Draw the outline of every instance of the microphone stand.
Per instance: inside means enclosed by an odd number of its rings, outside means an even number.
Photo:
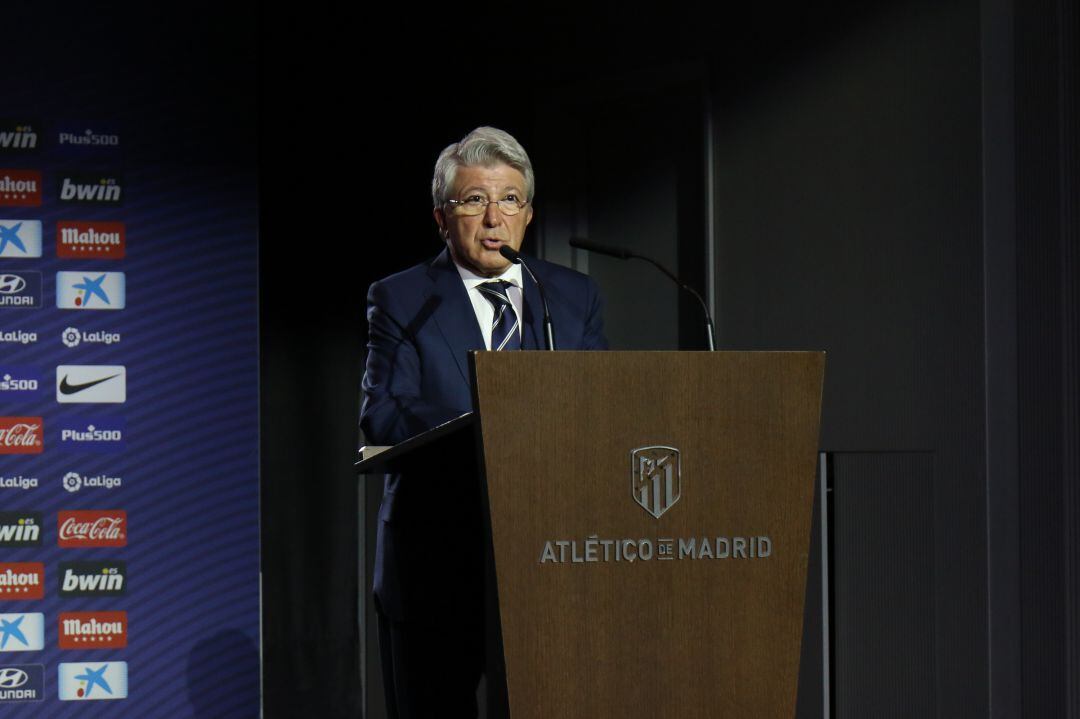
[[[707,305],[699,293],[681,280],[667,268],[652,258],[633,253],[625,249],[601,244],[580,238],[571,238],[569,244],[573,247],[614,257],[618,259],[641,259],[653,265],[681,288],[695,297],[701,306],[704,314],[707,345],[709,351],[715,351],[714,331],[712,319]]]
[[[552,322],[545,293],[542,284],[537,278],[525,262],[520,254],[509,246],[504,244],[499,249],[500,254],[507,259],[515,264],[520,264],[532,279],[538,288],[542,303],[544,316],[543,321],[546,349],[550,351],[556,351]]]

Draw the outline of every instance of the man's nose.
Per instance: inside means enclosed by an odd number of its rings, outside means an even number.
[[[489,202],[485,209],[484,218],[484,222],[485,226],[493,227],[502,223],[503,213],[498,207],[498,202]]]

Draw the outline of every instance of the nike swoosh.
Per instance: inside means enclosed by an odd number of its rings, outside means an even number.
[[[101,383],[121,375],[117,374],[108,377],[80,384],[69,384],[67,376],[63,377],[58,390],[63,394],[73,394]]]

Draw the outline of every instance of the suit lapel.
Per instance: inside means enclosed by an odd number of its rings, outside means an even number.
[[[429,276],[433,283],[431,295],[438,300],[433,314],[433,318],[444,338],[465,382],[469,384],[467,353],[472,350],[485,349],[484,340],[473,308],[464,285],[449,255],[445,249],[433,262],[429,270]]]
[[[543,307],[539,292],[534,281],[529,277],[527,272],[523,271],[522,278],[524,288],[522,350],[530,350],[545,349],[543,329]]]

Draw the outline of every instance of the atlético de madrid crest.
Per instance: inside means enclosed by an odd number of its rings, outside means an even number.
[[[681,480],[680,453],[677,448],[666,446],[648,446],[631,450],[631,492],[634,499],[642,508],[657,519],[678,502],[681,495]]]

